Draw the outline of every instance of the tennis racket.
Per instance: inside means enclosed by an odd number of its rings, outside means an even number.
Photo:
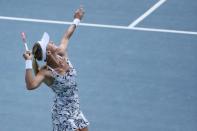
[[[21,35],[24,46],[26,51],[29,51],[26,40],[26,36],[25,32],[21,32]]]

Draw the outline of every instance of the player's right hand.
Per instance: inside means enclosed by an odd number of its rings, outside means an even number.
[[[30,51],[26,51],[23,55],[24,59],[27,60],[32,60],[32,53]]]

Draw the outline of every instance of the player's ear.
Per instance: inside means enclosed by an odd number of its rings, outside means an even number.
[[[51,55],[51,51],[48,50],[47,53],[47,55]]]

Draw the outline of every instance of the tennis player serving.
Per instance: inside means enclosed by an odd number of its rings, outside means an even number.
[[[55,95],[54,101],[52,109],[52,117],[53,131],[88,131],[88,127],[89,123],[85,117],[80,109],[78,91],[76,80],[76,70],[72,65],[68,57],[67,52],[68,42],[76,28],[80,22],[84,15],[84,8],[80,8],[75,11],[73,23],[69,26],[62,39],[59,46],[56,46],[50,39],[49,35],[45,32],[42,37],[41,40],[35,43],[32,50],[32,54],[30,51],[26,51],[23,55],[26,65],[26,69],[25,76],[26,86],[28,90],[33,90],[39,87],[41,83],[45,83],[49,87],[51,88]],[[44,61],[45,65],[40,67],[36,61]],[[33,68],[35,76],[32,72],[32,68]]]

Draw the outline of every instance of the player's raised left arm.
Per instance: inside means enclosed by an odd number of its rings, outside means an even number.
[[[85,13],[83,8],[80,8],[76,10],[74,14],[74,18],[73,23],[69,26],[61,40],[60,46],[58,47],[62,50],[60,51],[65,51],[67,48],[69,40],[74,32],[76,28],[80,21],[80,19],[81,21],[84,15],[84,13]]]

